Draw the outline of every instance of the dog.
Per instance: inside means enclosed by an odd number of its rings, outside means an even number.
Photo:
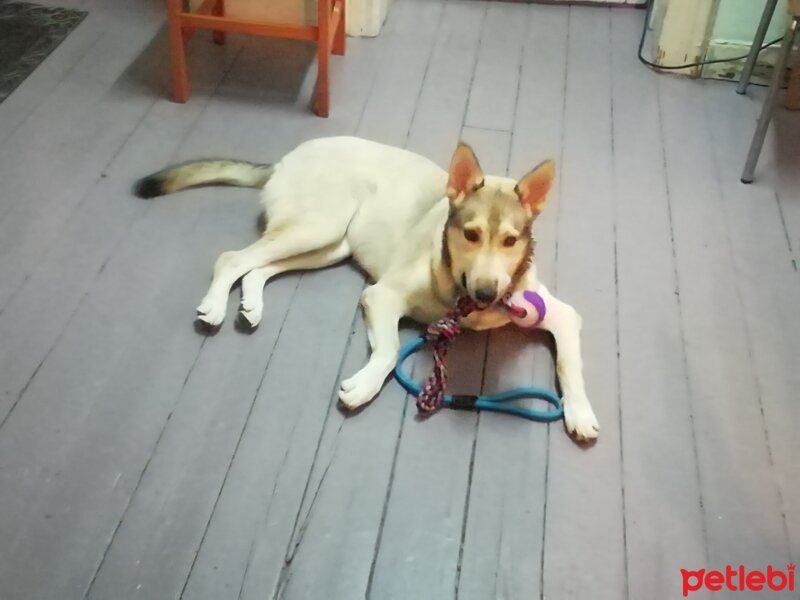
[[[211,327],[219,326],[224,318],[230,289],[241,278],[241,315],[252,328],[259,324],[263,307],[263,288],[269,279],[283,272],[323,268],[352,257],[373,281],[360,296],[372,351],[365,367],[341,383],[339,399],[346,408],[355,409],[371,401],[379,393],[395,364],[400,346],[398,324],[404,316],[426,324],[444,316],[460,296],[467,294],[483,308],[462,319],[462,325],[477,331],[504,326],[510,321],[507,311],[497,301],[516,287],[538,291],[548,309],[538,326],[553,333],[557,352],[556,369],[562,388],[566,430],[580,442],[596,438],[600,429],[584,387],[580,346],[581,316],[569,305],[557,299],[538,281],[533,256],[533,224],[544,207],[556,171],[552,161],[544,161],[517,181],[508,178],[484,175],[473,150],[463,142],[456,147],[448,172],[426,158],[409,151],[353,137],[331,137],[306,141],[272,165],[227,160],[195,161],[165,169],[139,180],[134,188],[138,197],[151,198],[193,187],[217,184],[260,188],[267,223],[261,239],[242,250],[223,252],[215,263],[211,285],[197,309],[198,319]]]

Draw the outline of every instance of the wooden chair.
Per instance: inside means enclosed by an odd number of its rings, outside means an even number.
[[[329,112],[330,53],[341,55],[345,53],[346,38],[345,19],[345,0],[317,0],[317,24],[312,26],[245,20],[226,17],[225,0],[206,0],[194,11],[190,12],[187,0],[167,0],[169,38],[174,101],[182,103],[187,101],[190,93],[186,57],[186,44],[196,29],[213,30],[214,42],[224,44],[226,32],[240,33],[312,41],[317,44],[317,78],[313,108],[317,115],[327,117]]]
[[[779,89],[784,80],[785,72],[793,44],[798,35],[800,28],[800,0],[788,0],[788,8],[791,19],[783,40],[776,63],[773,76],[752,140],[741,178],[742,183],[752,183],[755,168],[762,148],[775,106]],[[741,80],[737,92],[741,94],[745,93],[748,85],[752,69],[777,2],[777,0],[768,0]],[[789,102],[793,102],[793,96],[790,88]],[[800,64],[794,70],[800,69]]]

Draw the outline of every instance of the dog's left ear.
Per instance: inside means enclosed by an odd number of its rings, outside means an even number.
[[[479,189],[484,185],[484,176],[477,159],[471,147],[461,141],[454,153],[451,162],[447,187],[447,197],[456,204]]]
[[[520,179],[515,188],[515,190],[522,204],[531,211],[535,217],[542,212],[546,203],[547,195],[552,185],[555,175],[555,165],[553,160],[545,160]]]

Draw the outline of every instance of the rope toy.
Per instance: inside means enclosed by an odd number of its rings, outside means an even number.
[[[439,320],[429,325],[426,332],[425,341],[431,346],[434,364],[433,373],[428,379],[417,397],[416,404],[419,412],[425,415],[431,414],[439,409],[443,402],[444,392],[447,382],[447,373],[444,360],[450,345],[461,331],[459,320],[474,312],[478,307],[474,300],[467,295],[458,300],[456,307]]]
[[[425,335],[408,343],[401,349],[395,372],[398,382],[410,393],[416,396],[416,405],[421,416],[429,416],[444,406],[451,408],[467,410],[483,410],[506,413],[537,421],[548,422],[562,419],[563,409],[560,399],[550,391],[535,387],[518,388],[501,394],[476,396],[468,395],[453,396],[445,394],[447,379],[445,360],[450,345],[461,331],[460,320],[481,307],[471,298],[465,295],[457,301],[456,306],[441,319],[427,326]],[[547,311],[543,298],[538,293],[528,290],[522,290],[506,296],[499,301],[509,312],[512,322],[523,327],[532,327],[541,323]],[[434,365],[432,374],[422,386],[411,380],[402,370],[402,365],[407,358],[427,343],[431,346]],[[541,411],[503,403],[525,397],[542,399],[553,406],[555,410]],[[525,309],[526,304],[534,310]]]

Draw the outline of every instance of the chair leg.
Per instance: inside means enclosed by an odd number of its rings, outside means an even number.
[[[186,52],[180,18],[182,10],[181,0],[168,0],[167,4],[168,12],[168,28],[171,68],[173,87],[173,100],[182,104],[189,99],[189,84],[186,60]]]
[[[788,59],[800,21],[800,17],[794,17],[791,21],[784,38],[776,64],[772,80],[753,136],[741,179],[742,183],[749,183],[753,182],[753,176],[774,109],[779,89],[783,80]]]
[[[771,21],[777,4],[777,0],[767,0],[766,4],[751,47],[741,78],[736,90],[738,94],[745,94],[749,83],[752,72]]]
[[[337,30],[335,33],[332,49],[332,53],[338,55],[344,55],[346,48],[346,0],[339,0],[335,6],[334,11],[338,7],[340,14],[339,22]]]
[[[318,70],[314,103],[314,113],[321,117],[327,117],[329,113],[329,83],[330,75],[329,71],[331,46],[330,41],[331,0],[318,0],[318,31],[317,48]]]
[[[225,17],[225,0],[217,0],[214,6],[212,13],[214,16]],[[226,39],[226,35],[224,31],[213,31],[212,38],[215,44],[221,45],[225,44]]]

